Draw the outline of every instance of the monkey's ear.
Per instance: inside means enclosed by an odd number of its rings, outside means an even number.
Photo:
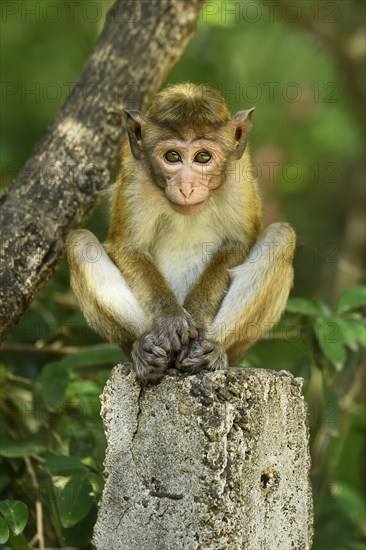
[[[252,125],[251,120],[252,114],[255,108],[252,109],[241,111],[234,115],[233,120],[232,118],[235,128],[235,138],[236,146],[235,155],[237,159],[241,158],[245,150],[247,142],[247,138]]]
[[[141,112],[137,110],[130,110],[122,109],[126,115],[125,125],[128,135],[131,151],[133,155],[137,160],[143,158],[142,137],[142,129],[145,119]]]

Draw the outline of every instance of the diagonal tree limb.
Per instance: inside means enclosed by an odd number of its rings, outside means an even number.
[[[125,105],[139,109],[147,104],[163,82],[169,70],[178,59],[192,35],[204,0],[139,0],[129,1],[117,0],[107,15],[104,29],[76,85],[54,121],[9,189],[0,199],[0,340],[25,312],[43,283],[52,276],[61,258],[64,239],[69,228],[81,224],[96,204],[111,178],[111,173],[116,167],[124,134],[121,123],[121,107]]]

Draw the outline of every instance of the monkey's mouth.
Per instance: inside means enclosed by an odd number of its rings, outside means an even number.
[[[194,204],[190,204],[182,205],[175,203],[171,203],[172,207],[178,212],[185,215],[188,215],[196,213],[200,211],[204,208],[206,202],[205,200]]]

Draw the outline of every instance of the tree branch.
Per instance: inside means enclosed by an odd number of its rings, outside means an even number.
[[[69,228],[81,224],[96,204],[111,177],[111,173],[116,167],[124,134],[121,123],[121,107],[143,108],[160,87],[172,65],[178,60],[192,34],[204,0],[147,0],[128,2],[117,0],[107,15],[104,29],[74,89],[42,139],[6,194],[0,198],[0,228],[2,245],[0,251],[0,339],[24,313],[42,284],[52,276],[61,258],[63,242]]]

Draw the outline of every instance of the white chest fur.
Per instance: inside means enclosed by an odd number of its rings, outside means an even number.
[[[183,302],[189,290],[215,255],[222,244],[222,239],[212,222],[212,218],[206,217],[204,212],[195,216],[186,217],[181,215],[173,216],[169,221],[169,225],[154,245],[152,252],[154,259],[181,303]]]

